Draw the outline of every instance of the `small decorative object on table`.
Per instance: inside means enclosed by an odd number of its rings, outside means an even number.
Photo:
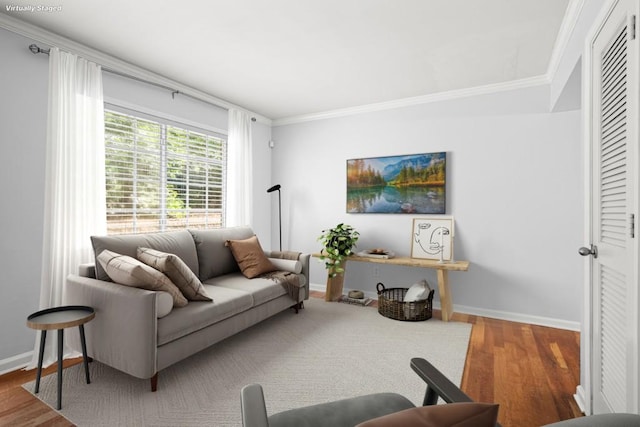
[[[363,299],[364,297],[364,292],[359,290],[350,290],[347,296],[350,298],[359,299]]]
[[[411,246],[411,258],[417,258],[438,260],[440,263],[453,262],[453,244],[455,233],[453,216],[448,216],[434,217],[425,218],[414,218]]]
[[[361,251],[356,254],[357,256],[373,258],[378,258],[387,259],[392,258],[396,255],[394,252],[381,248],[372,249]]]
[[[432,318],[432,305],[434,290],[430,288],[426,280],[415,284],[410,288],[385,288],[384,284],[380,283],[377,284],[378,300],[378,310],[381,315],[392,319],[404,321],[423,321]]]

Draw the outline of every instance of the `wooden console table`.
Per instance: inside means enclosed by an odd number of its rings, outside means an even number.
[[[448,277],[448,271],[467,271],[469,267],[469,261],[457,261],[444,263],[440,263],[436,260],[421,259],[405,257],[382,258],[365,257],[354,255],[348,257],[343,266],[346,272],[347,261],[364,262],[391,265],[395,265],[433,269],[437,270],[438,289],[440,298],[442,318],[443,321],[449,321],[453,313],[453,309]],[[344,280],[344,273],[332,278],[328,277],[325,298],[326,301],[336,301],[342,296]],[[313,257],[320,257],[320,253],[314,253]]]

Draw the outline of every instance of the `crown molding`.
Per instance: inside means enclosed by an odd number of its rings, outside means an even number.
[[[538,76],[506,82],[461,89],[358,106],[287,117],[273,120],[216,97],[173,80],[71,40],[0,12],[0,27],[42,43],[77,54],[106,68],[160,85],[173,88],[183,94],[226,109],[234,108],[244,111],[253,116],[260,122],[274,127],[326,119],[342,117],[457,99],[549,84],[557,71],[563,53],[577,22],[585,0],[570,0],[557,37],[546,74]]]
[[[273,127],[348,116],[406,107],[469,97],[538,86],[543,85],[547,85],[551,82],[546,74],[534,77],[493,84],[455,90],[377,103],[322,112],[288,117],[280,119],[275,119],[271,122]]]
[[[563,54],[574,30],[586,0],[570,0],[564,15],[554,46],[546,73],[542,75],[529,78],[494,84],[443,92],[421,96],[413,97],[390,101],[322,112],[288,117],[272,120],[273,127],[326,119],[334,118],[379,111],[462,98],[524,88],[541,85],[549,85],[558,69]]]
[[[107,69],[158,85],[167,87],[193,98],[227,110],[236,109],[246,112],[260,122],[270,126],[272,121],[268,118],[229,102],[161,75],[84,45],[39,27],[9,16],[0,12],[0,27],[51,47],[55,46],[60,49],[83,57],[88,60],[96,63]]]
[[[566,49],[568,43],[574,31],[586,0],[570,0],[564,15],[560,29],[558,33],[550,59],[546,74],[549,78],[550,81],[552,81],[560,65],[562,57]]]

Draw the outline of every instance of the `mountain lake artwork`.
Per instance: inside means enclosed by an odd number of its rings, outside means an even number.
[[[355,159],[347,160],[347,213],[397,213],[420,214],[445,214],[445,204],[446,152]]]

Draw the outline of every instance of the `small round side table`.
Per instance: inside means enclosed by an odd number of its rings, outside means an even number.
[[[35,395],[39,392],[44,351],[46,340],[47,330],[58,330],[58,361],[57,372],[58,376],[57,391],[57,409],[61,410],[62,378],[64,329],[76,326],[79,327],[83,358],[87,384],[90,384],[84,325],[95,317],[95,313],[93,308],[86,306],[62,306],[42,310],[32,314],[27,319],[27,326],[33,329],[40,330],[41,334],[37,373],[35,388]]]

